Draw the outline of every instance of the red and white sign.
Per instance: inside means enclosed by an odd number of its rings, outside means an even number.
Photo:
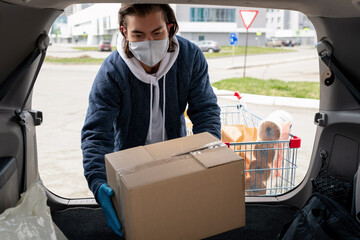
[[[258,11],[256,10],[239,10],[242,20],[246,29],[248,30],[253,22],[258,13]]]

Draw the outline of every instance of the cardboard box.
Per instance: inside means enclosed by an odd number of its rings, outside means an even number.
[[[113,203],[123,227],[125,228],[125,236],[127,240],[136,239],[154,239],[158,240],[165,239],[199,239],[215,235],[245,225],[244,164],[244,160],[208,132],[158,143],[129,149],[105,155],[107,177],[109,186],[114,189]]]

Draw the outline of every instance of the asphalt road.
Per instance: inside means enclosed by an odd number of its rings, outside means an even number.
[[[262,79],[269,79],[274,78],[286,81],[318,81],[319,64],[317,54],[315,47],[305,46],[298,46],[300,47],[286,48],[294,51],[290,52],[271,54],[267,54],[247,55],[246,62],[245,75],[251,77]],[[236,56],[234,57],[216,58],[208,59],[210,81],[215,82],[227,78],[238,77],[242,77],[244,73],[244,68],[245,56]],[[77,57],[85,55],[95,58],[106,58],[111,52],[87,51],[82,51],[70,48],[65,45],[51,45],[48,50],[47,55],[57,57]]]
[[[33,98],[33,108],[42,111],[44,115],[44,123],[37,128],[39,164],[40,174],[44,183],[49,189],[61,196],[74,198],[79,197],[93,197],[83,176],[82,157],[80,146],[80,131],[85,117],[91,85],[100,65],[83,65],[55,64],[45,63],[40,73],[34,89]],[[273,78],[295,81],[317,81],[317,66],[315,49],[309,48],[300,48],[298,52],[249,56],[247,60],[248,66],[247,75],[266,79]],[[294,118],[292,133],[302,139],[302,145],[298,152],[297,162],[298,166],[296,182],[300,182],[306,172],[311,154],[315,131],[315,126],[313,122],[313,116],[317,112],[317,108],[302,108],[296,107],[264,104],[258,103],[247,104],[247,108],[252,112],[263,118],[276,109],[281,109],[289,112]],[[241,57],[234,58],[230,57],[208,60],[210,80],[216,81],[229,77],[243,76]],[[110,52],[87,52],[75,51],[71,49],[52,45],[48,51],[48,55],[68,57],[94,53],[93,57],[106,57]],[[219,105],[233,105],[236,101],[219,97]]]

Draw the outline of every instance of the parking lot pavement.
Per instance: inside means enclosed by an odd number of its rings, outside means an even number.
[[[263,54],[249,55],[247,56],[245,74],[248,77],[252,77],[262,79],[277,79],[285,81],[319,81],[319,66],[317,53],[315,47],[295,47],[297,48],[292,48],[293,52],[278,53],[272,54]],[[216,82],[227,78],[242,77],[244,73],[244,56],[236,56],[234,57],[212,58],[207,60],[209,68],[209,76],[211,83]],[[48,47],[47,56],[60,57],[77,57],[85,55],[95,58],[105,58],[112,52],[86,51],[77,50],[72,48],[73,45],[58,45],[54,44]]]
[[[293,52],[278,53],[272,54],[260,54],[247,56],[245,72],[245,77],[252,77],[262,79],[276,79],[286,81],[319,81],[319,64],[316,49],[312,47],[299,47]],[[224,79],[238,77],[243,77],[244,73],[244,56],[239,56],[232,58],[233,57],[207,59],[209,67],[210,82],[216,82]]]

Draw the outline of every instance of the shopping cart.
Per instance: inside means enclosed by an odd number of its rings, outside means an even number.
[[[289,140],[267,141],[259,141],[225,142],[232,150],[244,158],[245,166],[245,194],[248,196],[274,196],[282,194],[294,188],[295,183],[297,152],[301,144],[301,139],[295,136],[291,135]],[[257,128],[262,120],[259,116],[247,110],[244,104],[236,104],[238,105],[221,106],[221,122],[222,126],[233,125],[243,125],[249,128]],[[188,135],[192,134],[190,129],[188,129]]]
[[[232,150],[244,158],[245,162],[245,192],[247,196],[273,196],[282,194],[294,188],[295,184],[297,152],[301,144],[301,139],[295,136],[291,135],[289,140],[265,141],[235,142],[230,142],[226,143]],[[245,109],[242,105],[236,105],[234,106],[226,106],[221,108],[221,121],[223,125],[241,125],[243,124],[249,127],[258,127],[262,119],[261,118]]]

